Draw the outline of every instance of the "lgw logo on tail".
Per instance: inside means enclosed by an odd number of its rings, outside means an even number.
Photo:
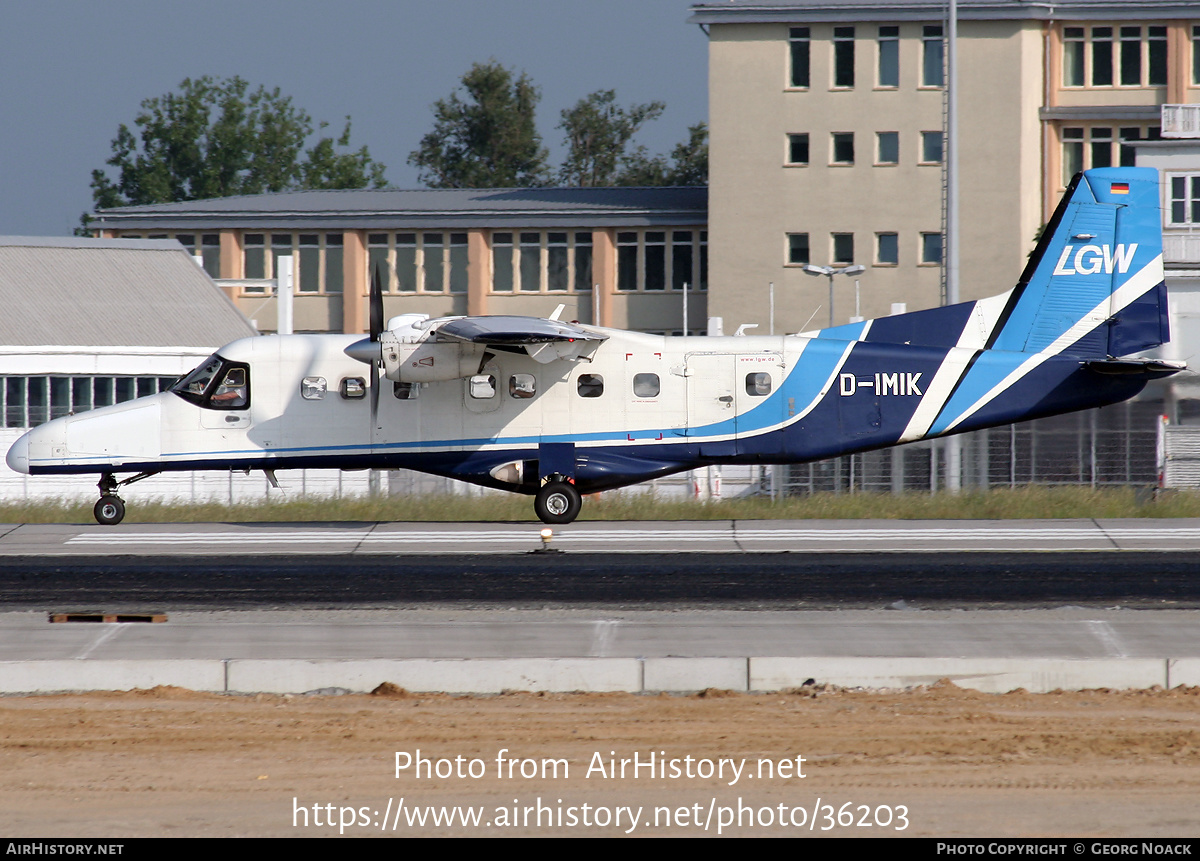
[[[1134,243],[1129,245],[1118,244],[1114,252],[1110,245],[1084,245],[1075,252],[1075,246],[1066,245],[1052,274],[1056,276],[1071,275],[1087,275],[1099,273],[1112,274],[1115,268],[1119,274],[1126,274],[1139,244]]]

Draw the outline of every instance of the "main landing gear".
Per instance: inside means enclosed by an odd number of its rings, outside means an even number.
[[[535,498],[535,512],[541,521],[548,524],[567,524],[573,522],[580,512],[582,503],[581,495],[575,485],[556,474],[539,490]]]
[[[117,481],[112,473],[104,473],[98,483],[98,487],[101,497],[94,507],[93,512],[96,521],[103,525],[117,525],[125,518],[125,502],[116,494],[117,488],[157,474],[157,471],[147,471],[121,481]]]

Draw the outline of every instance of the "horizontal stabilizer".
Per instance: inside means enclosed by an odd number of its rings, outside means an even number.
[[[1148,379],[1158,379],[1167,377],[1186,370],[1187,366],[1183,363],[1158,360],[1142,360],[1131,359],[1125,360],[1090,361],[1085,363],[1085,367],[1089,370],[1101,374],[1127,376],[1141,376]]]

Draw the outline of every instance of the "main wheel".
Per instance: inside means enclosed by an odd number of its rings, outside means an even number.
[[[541,521],[548,524],[567,524],[573,522],[580,512],[582,503],[581,495],[574,485],[568,482],[554,481],[547,484],[540,489],[535,498],[535,512]]]
[[[105,525],[114,525],[120,523],[125,515],[125,507],[123,501],[115,495],[106,495],[101,497],[94,507],[94,516],[98,523]]]

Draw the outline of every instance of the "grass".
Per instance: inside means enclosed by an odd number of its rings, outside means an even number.
[[[1028,487],[947,494],[820,494],[789,498],[776,504],[763,497],[708,502],[658,499],[652,494],[605,494],[586,498],[580,520],[857,519],[981,519],[1154,518],[1200,517],[1200,493],[1173,491],[1151,495],[1128,488]],[[322,499],[313,498],[248,504],[128,502],[127,523],[171,522],[454,521],[535,521],[531,497],[491,494],[480,497],[452,496]],[[94,523],[91,500],[0,504],[0,523]]]

